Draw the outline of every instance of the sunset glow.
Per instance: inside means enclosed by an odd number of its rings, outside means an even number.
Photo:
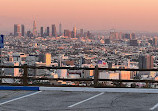
[[[0,29],[3,33],[7,28],[10,32],[14,23],[19,23],[19,24],[23,23],[30,28],[32,28],[32,22],[35,18],[39,27],[41,25],[45,26],[51,24],[58,24],[62,21],[63,27],[71,28],[75,25],[79,28],[83,28],[93,30],[108,30],[112,28],[114,28],[120,30],[124,30],[147,31],[153,31],[157,32],[158,30],[158,21],[157,23],[158,17],[158,12],[157,14],[158,6],[158,1],[156,0],[0,0],[1,5],[0,10]]]

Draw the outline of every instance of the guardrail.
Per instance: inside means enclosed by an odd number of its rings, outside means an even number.
[[[110,81],[119,83],[119,86],[122,87],[122,82],[142,82],[146,83],[146,87],[148,87],[148,84],[151,83],[158,83],[158,81],[152,80],[141,80],[137,79],[133,80],[129,80],[113,79],[99,79],[99,72],[100,70],[111,71],[158,71],[158,69],[125,69],[109,68],[98,68],[98,66],[95,66],[95,68],[88,68],[72,67],[51,67],[41,66],[35,67],[37,66],[31,66],[24,65],[20,66],[0,66],[0,68],[20,68],[24,70],[23,75],[19,77],[11,76],[2,76],[1,74],[0,79],[6,78],[19,79],[21,80],[21,84],[8,83],[8,84],[6,83],[8,85],[21,85],[25,86],[34,85],[27,82],[30,80],[54,80],[58,81],[56,80],[69,81],[90,81],[92,82],[93,80],[93,87],[99,87],[99,81]],[[28,76],[28,68],[35,69],[61,69],[78,70],[94,70],[94,79],[90,78],[84,78],[74,79],[60,78],[56,78],[40,77],[32,77]],[[33,84],[36,85],[42,85],[40,84]],[[4,83],[0,83],[3,84],[4,84]]]

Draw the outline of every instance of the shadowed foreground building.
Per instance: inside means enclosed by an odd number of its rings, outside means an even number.
[[[40,54],[39,57],[39,62],[46,63],[46,66],[50,66],[51,64],[51,54],[49,53],[45,53],[47,54]]]

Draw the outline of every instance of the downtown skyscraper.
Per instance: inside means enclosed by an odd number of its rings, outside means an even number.
[[[37,30],[36,25],[36,21],[34,21],[33,24],[33,37],[37,37]]]
[[[64,36],[71,37],[71,31],[67,30],[66,28],[64,31]]]
[[[156,48],[157,44],[157,39],[158,41],[157,37],[154,37],[153,40],[153,46],[155,46]]]
[[[25,28],[23,24],[21,26],[21,36],[23,36],[24,38],[25,34]]]
[[[75,39],[77,34],[76,27],[73,27],[73,36]]]
[[[43,37],[44,37],[44,31],[42,26],[40,29],[40,36]]]
[[[59,27],[59,34],[61,37],[62,33],[62,24],[60,22]]]
[[[56,31],[56,27],[54,23],[52,26],[52,36],[55,37],[57,36]]]
[[[46,29],[46,36],[49,36],[50,35],[50,31],[48,26]]]
[[[80,37],[83,37],[84,36],[84,32],[83,29],[80,29]]]
[[[20,24],[14,24],[14,37],[19,36],[21,36],[20,28]]]

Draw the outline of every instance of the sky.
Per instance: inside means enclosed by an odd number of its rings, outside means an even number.
[[[72,29],[74,25],[79,29],[81,28],[89,30],[104,30],[115,29],[120,30],[141,31],[158,32],[158,0],[0,0],[0,32],[3,33],[9,32],[13,32],[13,24],[24,24],[26,28],[32,30],[33,20],[36,20],[38,30],[42,26],[46,27],[47,26],[51,26],[51,24],[56,24],[58,30],[58,25],[61,21],[63,29]]]

